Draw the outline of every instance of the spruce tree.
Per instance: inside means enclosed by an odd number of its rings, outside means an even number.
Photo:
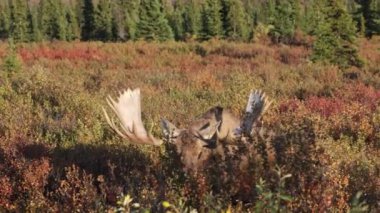
[[[79,28],[80,36],[81,39],[82,33],[82,29],[84,22],[83,11],[85,3],[85,1],[83,0],[79,0],[81,1],[77,1],[71,2],[71,6],[73,7],[73,11],[77,20]]]
[[[104,41],[108,41],[113,40],[114,36],[113,35],[113,21],[112,8],[112,4],[111,0],[100,0],[95,11],[94,16],[94,28],[95,26],[94,33],[94,38],[100,40]]]
[[[189,0],[185,2],[185,6],[183,14],[183,29],[186,39],[191,38],[197,38],[199,34],[199,32],[201,28],[201,16],[199,4],[196,3],[195,0]]]
[[[261,16],[261,22],[265,24],[272,24],[274,18],[277,12],[276,9],[276,4],[277,0],[268,0],[261,6],[262,10],[262,12],[260,12]]]
[[[169,18],[169,24],[172,29],[174,34],[174,38],[177,40],[182,40],[185,38],[184,25],[184,6],[182,2],[180,1],[176,1],[174,5],[174,8],[172,12],[170,13]]]
[[[37,8],[29,8],[28,15],[29,24],[30,30],[30,40],[35,42],[43,40],[43,37],[41,32],[39,23],[38,22],[38,13]]]
[[[258,15],[259,11],[258,10],[258,6],[254,4],[250,1],[243,1],[243,7],[245,10],[246,15],[247,13],[247,22],[249,30],[250,31],[252,31],[256,25],[257,25],[259,21],[259,17]]]
[[[129,7],[125,6],[132,1],[127,1],[117,0],[119,1],[114,1],[114,6],[112,9],[112,34],[115,40],[124,40],[122,41],[129,39],[127,33],[128,35],[127,28],[127,12],[129,8]]]
[[[113,1],[112,16],[112,32],[114,39],[119,40],[134,40],[136,37],[136,31],[139,13],[139,9],[140,1],[138,0],[132,0],[126,1],[122,0]]]
[[[357,25],[359,35],[363,37],[367,36],[366,31],[366,23],[365,19],[363,15],[358,16],[360,17]],[[371,37],[370,35],[369,37]]]
[[[0,39],[5,39],[9,37],[10,31],[11,20],[10,19],[10,9],[7,4],[6,6],[4,3],[4,5],[0,5]]]
[[[300,0],[291,0],[289,1],[292,7],[293,11],[294,18],[295,22],[295,27],[296,29],[300,29],[302,20],[302,17],[301,4]],[[306,4],[308,3],[303,3]]]
[[[95,12],[93,1],[91,0],[84,0],[83,2],[82,13],[82,17],[83,21],[82,25],[81,34],[82,39],[86,41],[91,40],[93,39],[94,35],[95,24],[94,15],[94,10]]]
[[[214,37],[222,37],[223,33],[222,25],[221,6],[219,0],[206,0],[206,1],[203,5],[201,16],[202,27],[201,30],[201,36],[203,40],[207,40]]]
[[[66,36],[67,32],[67,28],[68,24],[67,23],[65,7],[64,7],[62,2],[60,1],[55,1],[53,0],[53,9],[54,13],[52,22],[53,24],[53,39],[64,40],[68,39],[67,38]]]
[[[66,11],[66,8],[61,1],[53,0],[40,0],[39,7],[38,21],[39,29],[42,34],[44,39],[49,40],[55,39],[60,40],[66,40],[67,38],[68,23]]]
[[[172,30],[169,25],[164,13],[162,10],[162,3],[158,0],[142,0],[141,3],[140,8],[139,21],[137,27],[137,37],[146,40],[155,40],[162,41],[169,40],[173,39],[173,34]]]
[[[296,12],[294,6],[293,1],[285,1],[277,0],[276,3],[275,7],[275,11],[276,11],[271,20],[271,24],[273,25],[273,29],[270,31],[270,35],[273,41],[276,43],[282,42],[283,43],[291,43],[292,40],[294,35],[296,24]]]
[[[341,0],[323,0],[321,11],[322,16],[320,21],[316,30],[316,35],[317,39],[313,46],[313,52],[312,59],[315,61],[323,61],[335,64],[342,68],[346,68],[350,66],[361,66],[363,62],[359,58],[355,44],[356,36],[356,28],[351,17],[346,10]]]
[[[14,1],[10,1],[11,20],[10,31],[10,35],[14,40],[16,42],[23,42],[28,41],[29,35],[28,16],[27,18],[28,11],[27,2],[24,0],[12,0]]]
[[[51,23],[51,13],[53,12],[49,0],[40,0],[38,8],[38,25],[40,26],[39,28],[41,32],[43,39],[48,39],[49,41],[51,37],[51,33],[49,33],[53,30],[51,28],[53,27]]]
[[[380,8],[377,8],[376,1],[372,0],[355,0],[356,3],[359,4],[359,8],[355,13],[356,20],[358,24],[358,27],[360,31],[364,31],[366,37],[370,38],[374,35],[380,35]]]
[[[81,38],[80,37],[80,30],[77,18],[75,12],[72,7],[66,7],[66,12],[67,28],[66,37],[68,41],[70,41]]]
[[[137,25],[139,21],[139,8],[140,4],[139,0],[131,0],[126,2],[125,1],[124,12],[125,14],[123,26],[125,28],[126,34],[126,39],[130,40],[134,40],[136,38],[137,30]]]
[[[221,7],[220,14],[221,12],[222,27],[223,35],[225,36],[227,29],[229,24],[227,19],[230,8],[231,0],[221,0],[220,3]]]
[[[229,39],[236,40],[247,40],[249,34],[248,29],[248,25],[247,16],[245,12],[241,1],[239,0],[223,0],[222,3],[222,16],[224,32],[225,37]]]
[[[320,23],[323,23],[324,18],[323,9],[325,2],[323,1],[313,1],[313,2],[307,5],[303,5],[305,6],[303,18],[304,17],[301,22],[301,29],[306,33],[310,35],[316,35],[317,28],[318,28]]]
[[[16,47],[14,43],[13,38],[10,38],[8,41],[8,47],[7,54],[3,61],[2,67],[1,67],[5,72],[6,70],[6,77],[10,77],[16,73],[19,72],[22,67],[22,63],[19,60],[17,56],[16,49]]]

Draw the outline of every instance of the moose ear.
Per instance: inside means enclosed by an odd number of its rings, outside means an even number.
[[[176,126],[167,120],[165,119],[161,119],[161,127],[165,138],[170,138],[177,137],[179,135],[180,131]]]

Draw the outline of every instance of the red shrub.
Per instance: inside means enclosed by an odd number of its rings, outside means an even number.
[[[0,207],[3,207],[6,209],[12,209],[12,203],[10,200],[11,196],[13,193],[12,184],[9,177],[5,176],[0,176]],[[1,208],[0,209],[1,211]]]
[[[380,90],[375,90],[373,87],[367,86],[363,84],[350,84],[348,85],[347,85],[338,92],[337,95],[338,96],[350,101],[357,102],[363,105],[368,107],[372,110],[375,110],[378,105],[379,105],[380,101]]]
[[[95,209],[96,203],[99,199],[97,197],[97,190],[93,184],[93,178],[91,174],[88,174],[75,165],[70,166],[72,167],[66,167],[65,170],[66,174],[64,179],[59,182],[59,187],[54,194],[58,199],[60,204],[60,208],[67,212],[76,210],[74,211],[82,212],[89,209]]]
[[[342,100],[335,98],[317,97],[313,96],[308,99],[305,104],[307,108],[308,109],[312,112],[316,112],[325,117],[329,117],[342,111],[344,104]]]
[[[13,141],[11,145],[6,147],[0,147],[0,206],[5,209],[0,209],[1,210],[20,210],[30,203],[34,203],[36,208],[42,208],[46,207],[46,201],[43,194],[47,181],[49,175],[52,168],[49,159],[40,155],[29,155],[25,153],[37,153],[38,151],[32,143],[22,142],[18,141]],[[33,151],[29,152],[29,147],[32,147]],[[35,146],[39,148],[44,146]],[[40,151],[43,153],[44,149]]]
[[[76,47],[71,49],[55,48],[40,46],[42,47],[29,49],[30,48],[20,48],[18,51],[19,54],[24,61],[32,61],[37,59],[44,58],[51,60],[60,60],[64,59],[73,60],[87,60],[85,61],[94,60],[104,60],[107,58],[105,54],[100,51],[100,50],[88,47],[85,48],[81,47]]]
[[[281,113],[289,112],[293,112],[295,111],[300,107],[301,103],[298,99],[290,99],[292,100],[287,100],[281,103],[280,102],[279,109]]]
[[[380,60],[380,50],[379,52],[380,44],[380,37],[375,37],[370,40],[366,39],[360,39],[359,42],[360,43],[359,48],[359,52],[362,57],[370,64],[374,64],[372,65],[375,66],[379,64]]]
[[[279,57],[281,62],[285,64],[294,65],[300,64],[301,62],[307,58],[309,54],[307,50],[303,47],[296,47],[282,46],[279,50]]]
[[[30,187],[34,189],[39,189],[37,190],[43,191],[43,187],[46,185],[47,181],[48,173],[49,175],[51,168],[52,170],[50,163],[48,159],[42,158],[44,159],[33,161],[29,164],[24,172],[25,183]]]

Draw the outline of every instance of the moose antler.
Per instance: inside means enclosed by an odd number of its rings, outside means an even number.
[[[106,119],[111,128],[118,134],[122,137],[129,140],[131,142],[137,144],[160,145],[164,142],[156,138],[147,132],[143,124],[141,117],[141,102],[140,89],[139,88],[132,90],[128,89],[121,93],[119,97],[116,102],[110,95],[107,99],[107,102],[111,109],[114,111],[118,118],[121,129],[120,131],[115,121],[109,116],[104,108],[103,109]]]
[[[236,129],[235,132],[236,135],[242,135],[250,136],[252,132],[252,129],[254,124],[260,117],[269,107],[273,101],[269,101],[264,92],[263,92],[259,90],[251,91],[248,101],[245,113],[239,128]]]

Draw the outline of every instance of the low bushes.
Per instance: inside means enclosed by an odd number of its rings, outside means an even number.
[[[9,76],[2,66],[0,84],[0,211],[40,211],[46,209],[69,211],[115,211],[119,208],[157,211],[174,210],[183,211],[197,209],[202,212],[229,210],[238,212],[243,210],[270,211],[324,211],[331,209],[338,211],[347,211],[352,208],[376,211],[380,208],[377,202],[380,198],[379,189],[380,94],[377,68],[379,65],[378,42],[362,41],[361,53],[368,62],[355,78],[348,76],[349,70],[341,70],[336,67],[318,64],[312,64],[308,61],[309,51],[307,47],[271,46],[210,41],[209,43],[173,43],[159,44],[142,42],[117,44],[87,43],[63,43],[25,44],[18,47],[18,59],[22,65],[17,72]],[[275,102],[263,118],[261,126],[263,135],[253,138],[235,151],[240,154],[215,159],[215,163],[207,171],[194,175],[184,174],[178,159],[169,146],[155,147],[130,145],[115,135],[105,123],[101,108],[107,95],[116,95],[118,91],[129,87],[141,87],[143,116],[147,128],[160,137],[159,118],[164,117],[183,127],[195,117],[214,105],[229,107],[236,114],[242,113],[250,89],[263,89]],[[6,44],[0,44],[0,54],[6,54]]]

